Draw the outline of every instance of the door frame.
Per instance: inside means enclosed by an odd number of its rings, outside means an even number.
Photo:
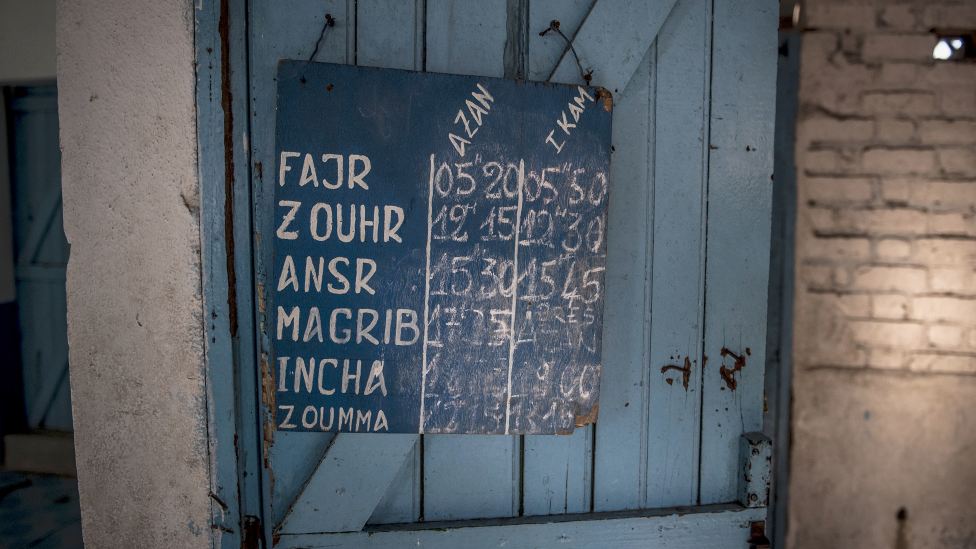
[[[246,0],[221,0],[211,3],[196,3],[193,10],[197,66],[198,165],[200,194],[203,317],[206,340],[205,354],[212,527],[215,545],[258,547],[258,539],[273,542],[272,523],[261,523],[267,509],[271,483],[265,470],[267,455],[266,433],[272,426],[263,421],[260,376],[270,368],[260,350],[268,346],[258,328],[264,305],[261,286],[254,276],[253,260],[258,244],[252,221],[252,170],[261,170],[249,160],[248,6]],[[370,527],[356,533],[284,537],[281,547],[309,547],[323,542],[351,541],[350,546],[380,546],[400,540],[443,546],[473,542],[473,537],[501,539],[511,535],[524,542],[563,539],[603,541],[622,532],[632,532],[619,540],[621,546],[645,544],[656,537],[674,546],[700,546],[702,537],[683,537],[661,532],[706,534],[720,546],[737,546],[748,537],[748,523],[766,519],[766,508],[747,509],[735,503],[655,510]],[[746,135],[771,148],[772,114],[768,118],[769,129],[748,119],[756,110],[736,114],[727,106],[748,103],[756,89],[775,95],[775,65],[749,71],[758,80],[738,94],[712,100],[713,112],[726,110],[722,129],[713,125],[710,134],[713,141],[720,130],[725,143]],[[733,269],[756,270],[735,254],[735,235],[707,235],[709,247],[726,250],[713,259]],[[741,38],[749,28],[730,30],[713,52],[729,59],[756,46]],[[727,151],[711,146],[709,167],[738,172],[750,170]],[[737,311],[736,318],[747,317],[757,305],[748,303],[749,295],[723,297],[721,305]],[[728,13],[738,10],[729,0],[713,0]],[[716,56],[711,71],[723,70]],[[743,23],[753,30],[766,22]],[[716,367],[704,377],[719,375]],[[712,211],[713,221],[723,213]],[[714,475],[725,475],[730,471],[714,471]],[[775,48],[775,33],[769,37]],[[723,285],[734,288],[734,280]],[[581,523],[597,527],[583,529]]]

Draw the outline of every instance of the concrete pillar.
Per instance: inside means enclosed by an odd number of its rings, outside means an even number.
[[[65,233],[72,246],[67,272],[68,326],[76,452],[85,544],[90,547],[202,547],[210,545],[208,464],[202,316],[195,93],[193,3],[186,0],[65,0],[58,2],[57,23],[58,76]]]

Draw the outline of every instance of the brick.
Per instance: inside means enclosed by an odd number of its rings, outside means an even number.
[[[902,202],[909,202],[910,194],[909,180],[898,178],[885,178],[882,182],[882,196],[885,201]]]
[[[816,227],[822,233],[897,235],[907,235],[924,232],[927,225],[926,214],[920,211],[904,208],[893,208],[889,209],[853,210],[839,210],[828,220],[830,224]]]
[[[813,200],[820,203],[829,202],[869,202],[872,198],[872,178],[841,178],[800,176],[799,181],[800,191],[805,200]]]
[[[928,28],[934,27],[953,28],[969,28],[976,27],[976,7],[970,2],[962,2],[957,4],[939,3],[925,8],[923,12],[923,27]]]
[[[924,264],[960,267],[967,266],[976,266],[976,241],[933,238],[921,238],[916,241],[916,260]]]
[[[804,257],[837,261],[866,259],[870,257],[870,241],[866,238],[811,238],[804,243]]]
[[[870,5],[846,4],[809,3],[804,5],[804,11],[801,15],[806,26],[821,29],[847,29],[870,30],[874,29],[875,15],[874,7]]]
[[[870,346],[879,346],[897,348],[915,348],[920,346],[924,339],[924,326],[918,323],[904,322],[864,321],[850,321],[854,342]]]
[[[864,294],[844,294],[837,297],[837,302],[838,306],[845,316],[859,318],[869,318],[871,315],[871,296]]]
[[[875,148],[864,151],[863,160],[863,169],[865,173],[908,175],[913,174],[926,174],[934,171],[936,164],[936,155],[934,150],[903,148],[899,149],[893,148]]]
[[[922,28],[922,9],[911,4],[895,4],[883,8],[879,10],[877,19],[879,28],[887,28],[901,30],[914,30]]]
[[[871,296],[871,316],[875,318],[884,319],[903,319],[907,318],[908,312],[908,300],[905,296],[896,294],[876,294]]]
[[[928,338],[929,346],[942,349],[953,349],[957,348],[961,345],[963,336],[963,330],[961,326],[940,324],[929,326],[927,334]]]
[[[799,365],[826,364],[848,366],[863,366],[866,362],[866,355],[863,349],[859,349],[853,342],[848,323],[839,320],[844,314],[836,294],[824,294],[798,293],[796,302],[797,318],[797,330],[810,336],[797,339],[794,352]]]
[[[872,91],[863,93],[862,102],[864,111],[871,114],[904,115],[926,115],[935,113],[935,97],[932,92],[922,91]]]
[[[921,76],[928,85],[937,87],[947,85],[955,86],[972,85],[976,82],[976,65],[969,63],[947,62],[934,62],[925,70]]]
[[[934,292],[939,292],[954,293],[962,295],[971,295],[976,293],[976,279],[973,268],[948,268],[934,267],[929,269],[929,289]]]
[[[862,141],[873,139],[874,134],[874,122],[870,119],[841,119],[825,116],[806,117],[799,121],[797,129],[797,143],[806,143],[812,141],[824,141],[839,142]]]
[[[912,302],[912,318],[932,322],[958,322],[972,324],[976,319],[976,300],[951,297],[932,296],[928,297],[915,297]]]
[[[976,177],[976,155],[972,149],[955,148],[953,149],[939,149],[938,155],[942,171],[946,176],[969,177]]]
[[[889,143],[903,145],[908,144],[914,140],[916,131],[915,127],[915,123],[909,120],[903,120],[888,118],[882,118],[877,120],[876,125],[876,136],[878,140]]]
[[[940,111],[947,116],[976,116],[976,88],[969,86],[960,87],[940,90],[939,95]]]
[[[935,35],[928,33],[906,34],[872,34],[865,37],[861,55],[865,61],[896,60],[919,61],[927,61],[932,59],[932,53],[937,41]]]
[[[880,74],[880,81],[885,84],[891,84],[900,85],[913,84],[917,82],[920,67],[917,63],[905,62],[889,61],[883,63]]]
[[[912,181],[910,185],[910,199],[912,204],[940,210],[952,211],[954,210],[969,211],[976,208],[976,182],[930,181]]]
[[[800,287],[815,290],[824,290],[833,288],[834,280],[831,274],[832,268],[824,265],[816,265],[804,264],[797,274],[799,279]]]
[[[908,258],[911,254],[911,245],[908,241],[900,239],[881,239],[876,246],[876,254],[878,259],[887,261],[896,260],[903,260]]]
[[[922,142],[928,144],[971,144],[976,143],[976,122],[963,120],[922,120],[919,124],[919,136]]]
[[[970,212],[965,214],[956,212],[954,213],[934,213],[929,216],[928,221],[928,232],[931,234],[950,235],[967,236],[976,236],[976,216]]]
[[[909,360],[909,370],[916,372],[948,373],[952,374],[971,374],[976,373],[976,356],[970,355],[965,355],[926,353],[919,353],[912,356]]]
[[[854,284],[858,289],[889,291],[920,292],[926,289],[926,272],[924,268],[910,267],[872,266],[865,266],[857,269],[854,276]]]
[[[900,349],[877,348],[872,348],[869,355],[868,366],[873,368],[890,369],[899,369],[904,368],[906,360],[906,353]]]
[[[797,160],[797,166],[805,171],[812,173],[827,174],[839,174],[845,171],[842,167],[839,155],[836,151],[828,150],[819,150],[815,151],[810,151],[800,154]]]
[[[824,50],[811,52],[807,48],[807,37],[805,33],[801,58],[801,84],[798,92],[800,107],[818,106],[838,115],[862,117],[866,115],[861,106],[861,97],[857,90],[867,89],[875,84],[881,69],[880,65],[870,66],[860,63],[850,63],[839,51],[837,38],[832,35],[830,45],[834,51],[824,51],[828,47],[825,41],[816,45]]]
[[[833,271],[833,281],[835,286],[840,287],[844,287],[848,286],[851,282],[851,274],[849,269],[845,267],[835,267]]]

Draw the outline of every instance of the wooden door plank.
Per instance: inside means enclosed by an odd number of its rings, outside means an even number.
[[[512,516],[518,514],[520,437],[497,435],[424,435],[424,521],[430,521]]]
[[[625,88],[673,7],[675,0],[664,0],[648,2],[625,2],[617,0],[602,0],[595,3],[577,33],[573,45],[584,70],[593,70],[592,85],[602,86],[612,91]],[[568,52],[563,55],[550,81],[580,84],[584,83],[572,53]]]
[[[424,435],[424,501],[423,516],[426,521],[492,516],[512,516],[518,513],[520,437],[491,435],[437,435]],[[508,13],[506,0],[493,0],[481,2],[463,2],[455,0],[427,0],[427,71],[499,77],[505,76],[504,49]]]
[[[736,500],[738,440],[742,433],[762,429],[767,290],[771,215],[778,4],[771,0],[714,0],[712,92],[709,171],[706,296],[705,313],[705,355],[709,358],[704,371],[700,495],[702,504]]]
[[[338,433],[314,472],[309,478],[280,525],[279,533],[348,532],[361,531],[400,467],[405,457],[413,448],[419,436],[406,434],[360,434]]]
[[[506,38],[507,0],[482,0],[478,2],[466,2],[459,0],[427,0],[427,71],[454,74],[504,77],[504,49]]]
[[[424,70],[424,17],[423,0],[408,2],[400,0],[358,0],[357,5],[357,26],[356,30],[357,65],[420,71]]]
[[[313,549],[339,546],[351,549],[419,546],[428,549],[471,549],[504,547],[508,549],[559,549],[567,547],[611,547],[615,549],[740,549],[748,546],[751,522],[766,519],[765,509],[746,509],[733,505],[698,508],[693,513],[689,508],[662,510],[651,516],[614,514],[609,515],[567,516],[565,521],[553,521],[551,517],[525,520],[517,524],[506,524],[511,520],[470,522],[458,524],[442,523],[425,524],[423,531],[402,528],[325,536],[281,536],[276,545],[278,549]]]
[[[405,2],[397,0],[357,0],[357,63],[363,65],[424,71],[424,49],[426,38],[424,0]],[[383,496],[370,516],[368,523],[375,524],[414,522],[420,519],[421,492],[422,488],[419,436],[418,441],[408,453]]]
[[[590,511],[592,490],[592,470],[593,426],[577,428],[571,436],[524,436],[523,486],[522,507],[525,516],[540,515],[554,515],[572,513],[584,513]]]
[[[592,495],[592,466],[593,426],[576,429],[572,436],[527,436],[523,437],[522,512],[527,516],[586,512],[590,510]],[[593,0],[535,0],[529,3],[528,15],[528,79],[533,80],[545,80],[551,73],[567,43],[557,35],[539,36],[539,31],[546,29],[553,19],[560,20],[563,33],[573,36],[593,4]]]
[[[697,497],[701,388],[701,347],[703,324],[705,258],[704,237],[705,231],[704,202],[706,186],[708,87],[710,47],[710,0],[679,0],[658,35],[656,54],[656,86],[653,197],[654,212],[651,309],[653,316],[650,338],[646,469],[647,481],[642,507],[651,508],[695,504]]]
[[[528,63],[527,72],[529,80],[545,81],[554,71],[568,45],[558,34],[550,33],[540,37],[539,33],[548,28],[552,20],[560,20],[560,29],[571,41],[594,4],[593,0],[533,0],[529,3],[528,46]]]
[[[640,275],[651,269],[650,237],[653,215],[650,190],[654,159],[649,153],[654,134],[654,68],[652,64],[657,47],[652,44],[626,89],[615,95],[612,144],[616,150],[611,157],[606,288],[600,396],[601,400],[595,440],[593,506],[596,511],[640,508],[645,490],[647,438],[647,354],[650,335],[650,277]]]
[[[256,361],[263,369],[257,373],[266,382],[276,380],[267,326],[273,325],[266,311],[272,311],[269,273],[273,264],[269,240],[275,232],[266,197],[273,197],[275,160],[274,156],[276,87],[277,64],[282,59],[309,59],[321,34],[327,12],[337,23],[326,30],[315,58],[318,62],[355,63],[356,15],[355,0],[277,0],[273,2],[252,2],[248,4],[250,25],[249,35],[250,133],[247,143],[251,161],[254,240],[254,270],[257,308],[255,322],[260,328]],[[263,450],[258,459],[268,468],[262,482],[265,532],[270,537],[273,528],[280,522],[309,477],[306,473],[317,470],[319,462],[333,435],[296,433],[290,436],[272,431],[275,402],[263,400],[259,422],[266,428],[261,430],[266,439],[258,446]],[[322,468],[322,474],[327,475],[327,468]],[[241,308],[239,314],[247,314]]]

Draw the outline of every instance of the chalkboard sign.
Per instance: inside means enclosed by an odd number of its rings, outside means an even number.
[[[388,433],[564,434],[596,418],[600,377],[612,98],[606,90],[585,87],[282,60],[278,72],[274,217],[271,328],[276,389],[277,430]]]

